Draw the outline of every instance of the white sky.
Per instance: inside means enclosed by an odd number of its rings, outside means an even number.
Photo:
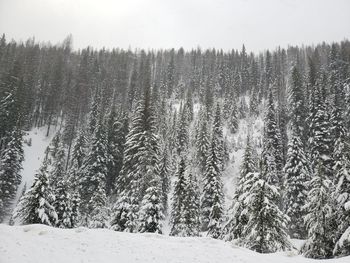
[[[19,0],[0,0],[0,33],[5,33],[9,39],[24,40],[33,36],[39,41],[50,41],[54,43],[62,41],[69,33],[73,34],[73,48],[81,48],[90,45],[97,48],[103,47],[142,48],[178,48],[182,46],[186,49],[198,47],[209,48],[213,47],[227,49],[236,48],[240,49],[244,42],[248,51],[258,51],[279,46],[285,47],[289,44],[314,44],[324,41],[331,42],[350,38],[350,0]]]

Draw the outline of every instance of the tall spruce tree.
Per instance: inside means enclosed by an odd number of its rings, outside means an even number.
[[[232,205],[229,210],[228,220],[224,227],[223,231],[222,236],[225,240],[237,239],[242,237],[242,233],[248,221],[247,212],[247,199],[246,201],[247,194],[252,186],[251,178],[257,170],[255,160],[254,162],[253,154],[250,141],[250,136],[248,133],[246,145],[242,163],[240,168],[240,172],[237,184],[233,198]]]
[[[24,159],[24,155],[22,145],[22,133],[19,129],[15,129],[11,134],[10,139],[7,144],[5,148],[0,155],[0,218],[0,222],[3,222],[5,216],[9,215],[11,209],[11,205],[14,200],[18,187],[21,182],[21,176],[20,172],[22,169],[22,162]]]
[[[15,214],[14,218],[19,218],[22,224],[45,224],[51,226],[55,226],[57,222],[58,218],[57,214],[53,205],[55,198],[53,194],[49,184],[47,167],[48,165],[45,160],[40,169],[36,175],[35,175],[33,184],[26,194],[21,198],[16,208]]]
[[[206,169],[204,176],[203,185],[203,193],[201,199],[202,221],[202,230],[207,231],[209,236],[216,238],[218,238],[220,234],[222,219],[223,221],[223,198],[222,171],[221,161],[219,156],[217,155],[219,146],[218,141],[213,135],[211,146],[208,153]]]
[[[139,103],[131,123],[129,132],[127,136],[124,151],[124,161],[120,177],[118,181],[118,185],[119,199],[116,203],[114,210],[115,218],[120,218],[121,214],[125,208],[129,209],[127,215],[126,223],[118,222],[118,220],[113,220],[113,224],[121,224],[126,226],[125,228],[121,226],[115,226],[114,229],[124,229],[124,231],[135,232],[138,230],[138,218],[141,202],[149,185],[150,179],[158,173],[159,157],[159,149],[158,138],[156,134],[156,124],[153,106],[151,99],[151,95],[150,91],[149,82],[146,81],[143,98]]]
[[[80,196],[81,200],[80,209],[81,213],[85,218],[85,224],[89,225],[89,219],[91,214],[97,209],[102,209],[106,205],[103,201],[106,197],[105,189],[106,185],[107,164],[106,147],[106,138],[104,129],[101,118],[96,125],[93,137],[87,154],[84,160],[81,168],[79,172],[79,182],[78,189]]]
[[[269,184],[267,180],[257,172],[256,174],[250,178],[251,182],[251,187],[248,192],[247,201],[248,213],[247,211],[248,221],[243,231],[241,241],[248,248],[261,253],[268,253],[290,249],[292,246],[288,238],[287,229],[288,217],[284,215],[278,207],[277,202],[279,193],[277,188],[274,186]]]
[[[303,150],[303,144],[299,136],[300,128],[294,127],[289,144],[287,156],[287,162],[284,169],[285,175],[284,187],[285,191],[284,196],[284,210],[286,214],[290,219],[288,226],[290,236],[294,238],[302,239],[306,237],[306,231],[303,220],[305,213],[304,207],[308,192],[306,185],[310,178],[310,170],[308,161]]]
[[[332,207],[330,191],[332,183],[327,177],[326,173],[326,169],[320,160],[316,171],[313,175],[313,177],[309,183],[309,188],[308,197],[304,208],[307,212],[304,218],[305,223],[308,233],[308,238],[305,244],[302,248],[302,252],[305,257],[321,259],[332,257],[334,244],[333,221],[333,209]]]

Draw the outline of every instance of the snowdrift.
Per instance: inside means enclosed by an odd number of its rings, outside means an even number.
[[[294,252],[283,252],[271,254],[259,254],[249,250],[235,246],[230,243],[209,238],[188,238],[172,237],[154,234],[134,234],[117,232],[106,229],[89,229],[85,228],[67,229],[54,228],[43,225],[11,226],[0,224],[0,263],[83,263],[87,262],[106,263],[146,263],[150,262],[163,263],[213,263],[217,262],[224,263],[234,263],[238,262],[253,263],[269,263],[273,262],[280,263],[289,262],[293,263],[304,262],[321,262],[317,260],[307,259]],[[350,262],[350,257],[328,260],[326,262]]]

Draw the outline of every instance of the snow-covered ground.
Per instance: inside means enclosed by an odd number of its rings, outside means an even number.
[[[154,234],[132,234],[103,229],[89,229],[85,228],[69,229],[62,229],[54,228],[43,225],[11,226],[1,224],[0,229],[0,263],[85,263],[89,262],[100,263],[146,263],[150,262],[163,263],[213,263],[217,262],[224,263],[234,263],[238,262],[253,263],[286,263],[322,262],[305,258],[295,252],[283,252],[271,254],[261,254],[242,248],[238,247],[226,242],[209,238],[172,237]],[[350,257],[328,260],[326,262],[350,263]]]

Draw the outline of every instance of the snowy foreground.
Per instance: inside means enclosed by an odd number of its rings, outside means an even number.
[[[0,224],[0,263],[49,263],[53,262],[76,263],[83,263],[87,262],[106,263],[110,262],[117,263],[132,262],[145,263],[149,262],[170,263],[187,263],[204,262],[213,263],[217,262],[224,263],[233,263],[238,262],[255,263],[274,262],[278,263],[289,262],[319,262],[318,260],[306,259],[294,252],[285,252],[270,254],[259,254],[243,248],[236,247],[229,243],[209,238],[188,238],[172,237],[154,234],[134,234],[117,232],[105,229],[89,229],[85,228],[69,229],[59,229],[41,225],[11,226]],[[328,262],[350,262],[350,257],[326,260]]]

